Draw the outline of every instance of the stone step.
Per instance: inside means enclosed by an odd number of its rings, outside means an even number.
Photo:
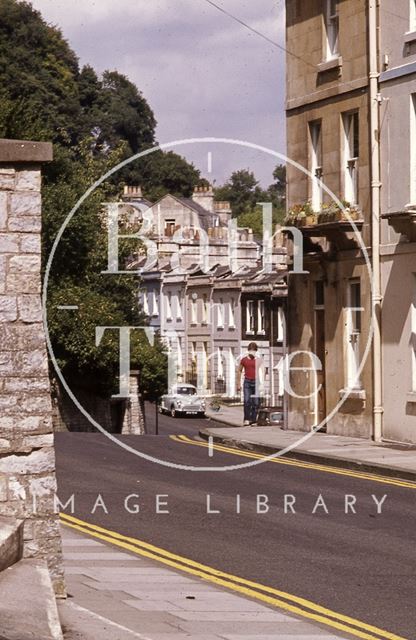
[[[22,557],[23,547],[23,521],[17,520],[13,518],[5,517],[0,517],[0,571],[2,571],[19,561]]]
[[[0,640],[63,640],[56,602],[48,569],[45,561],[30,559],[24,559],[0,573]]]

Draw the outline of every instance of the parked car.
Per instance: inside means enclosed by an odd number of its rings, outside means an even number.
[[[271,407],[269,406],[260,408],[257,418],[257,426],[274,426],[283,427],[284,423],[284,414],[282,406],[275,406]]]
[[[159,411],[161,413],[168,413],[173,417],[177,417],[180,415],[194,415],[200,417],[204,417],[206,407],[204,398],[198,396],[196,387],[191,384],[183,383],[175,385],[172,389],[171,392],[164,395],[160,398]]]

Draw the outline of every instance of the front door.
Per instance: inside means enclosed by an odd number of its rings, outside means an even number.
[[[318,425],[326,418],[326,400],[325,377],[325,356],[326,352],[325,347],[325,310],[322,308],[315,308],[315,329],[314,334],[315,338],[314,351],[315,355],[319,358],[321,365],[321,369],[316,372],[316,388],[320,388],[319,392],[315,395],[314,427]]]

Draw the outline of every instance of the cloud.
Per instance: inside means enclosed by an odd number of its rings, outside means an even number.
[[[159,141],[198,136],[222,136],[246,139],[259,144],[272,145],[281,152],[284,147],[284,53],[202,0],[110,0],[32,0],[33,6],[40,10],[46,21],[58,25],[78,55],[82,64],[89,63],[100,72],[108,68],[123,72],[138,86],[154,111],[158,122],[157,134]],[[269,0],[215,0],[218,4],[273,40],[284,44],[284,26],[283,1]],[[240,168],[239,162],[250,162],[253,170],[266,184],[271,178],[270,160],[241,152],[236,154],[223,148],[217,163],[217,181],[222,182],[232,170]],[[194,160],[204,172],[206,151],[186,148],[186,155]]]

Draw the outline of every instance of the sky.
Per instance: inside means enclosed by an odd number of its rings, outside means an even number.
[[[285,92],[285,56],[283,51],[254,33],[203,0],[31,0],[32,5],[41,12],[47,22],[58,26],[78,56],[81,64],[90,64],[99,73],[107,69],[118,70],[135,83],[154,111],[157,122],[157,139],[160,144],[178,140],[207,137],[239,139],[283,154],[285,150],[284,96]],[[209,142],[176,146],[174,150],[193,162],[210,181],[221,185],[236,169],[251,169],[265,187],[272,182],[272,172],[279,159],[270,154],[236,145]],[[217,5],[279,44],[284,45],[284,0],[215,0]]]

